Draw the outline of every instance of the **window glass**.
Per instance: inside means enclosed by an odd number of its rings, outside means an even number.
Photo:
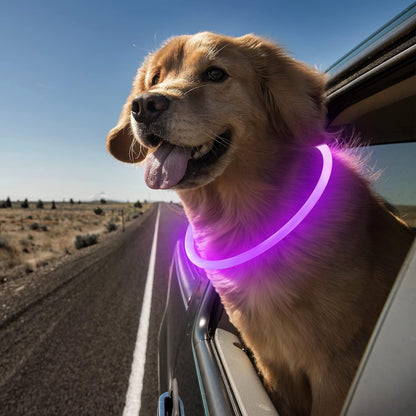
[[[388,202],[393,205],[398,209],[400,215],[411,227],[416,227],[416,142],[400,143],[370,146],[364,150],[368,158],[368,164],[378,173],[378,177],[373,183],[373,188]]]

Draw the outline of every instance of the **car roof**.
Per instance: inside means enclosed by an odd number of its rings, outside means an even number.
[[[416,47],[415,43],[416,23],[416,2],[376,32],[339,60],[327,70],[328,76],[327,88],[328,108],[328,126],[337,129],[352,125],[364,133],[366,142],[377,144],[395,142],[411,141],[415,139],[416,132],[413,112],[416,107],[416,82],[415,67]]]
[[[365,65],[368,61],[372,60],[372,57],[384,49],[386,44],[393,44],[411,31],[413,23],[416,18],[416,3],[414,3],[371,35],[329,67],[326,71],[330,76],[332,83],[335,79],[345,77],[345,73],[351,72],[355,68]]]

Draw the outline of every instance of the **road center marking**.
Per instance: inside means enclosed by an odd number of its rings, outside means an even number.
[[[141,408],[141,398],[143,386],[145,367],[149,325],[155,266],[158,233],[160,213],[160,206],[159,204],[157,215],[151,251],[145,288],[140,318],[131,371],[129,379],[129,384],[126,396],[126,401],[122,416],[138,416]]]

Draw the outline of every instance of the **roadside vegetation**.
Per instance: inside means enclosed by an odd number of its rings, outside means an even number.
[[[143,214],[152,204],[143,202],[127,203],[116,203],[104,200],[96,202],[74,202],[71,198],[69,202],[43,201],[17,201],[13,202],[8,199],[0,202],[0,283],[10,276],[17,276],[31,273],[55,259],[69,255],[81,249],[100,242],[100,237],[117,230],[123,230],[127,223]]]

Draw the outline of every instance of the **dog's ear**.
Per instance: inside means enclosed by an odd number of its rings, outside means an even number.
[[[281,48],[269,41],[253,35],[246,35],[238,39],[239,43],[251,56],[258,82],[257,87],[272,126],[281,137],[292,136],[299,144],[314,145],[321,143],[325,135],[326,109],[325,87],[326,81],[326,76],[317,70],[291,57]]]
[[[106,146],[108,151],[117,159],[123,162],[132,163],[136,163],[141,161],[147,156],[148,149],[139,143],[134,137],[130,123],[131,107],[133,99],[144,89],[145,66],[144,66],[138,70],[138,71],[132,86],[132,91],[122,109],[117,125],[112,129],[109,132],[106,139]]]

